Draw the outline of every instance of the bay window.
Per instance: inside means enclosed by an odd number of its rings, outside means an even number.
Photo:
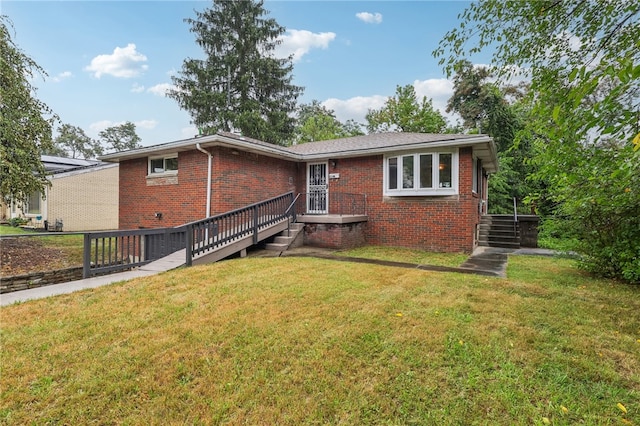
[[[452,195],[458,193],[458,155],[456,150],[449,152],[421,152],[386,156],[384,160],[384,194],[391,196]]]

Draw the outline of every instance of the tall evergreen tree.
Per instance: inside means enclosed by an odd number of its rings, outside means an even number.
[[[46,75],[42,68],[15,45],[10,36],[10,22],[6,16],[0,16],[0,190],[0,194],[5,202],[16,201],[26,201],[31,193],[43,192],[44,186],[48,184],[44,167],[40,159],[40,153],[53,149],[52,129],[58,117],[43,103],[34,97],[35,89],[29,81],[37,74]]]
[[[199,45],[204,51],[206,59],[186,59],[179,75],[172,78],[176,88],[167,95],[176,100],[180,106],[191,114],[193,123],[206,132],[240,130],[244,135],[277,144],[286,144],[293,137],[295,120],[292,116],[297,98],[303,89],[292,84],[293,56],[283,59],[274,57],[274,50],[285,30],[273,18],[269,18],[262,1],[214,0],[212,7],[202,12],[196,12],[196,19],[187,19]]]

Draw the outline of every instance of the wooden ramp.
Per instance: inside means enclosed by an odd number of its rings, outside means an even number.
[[[221,260],[234,254],[242,251],[254,245],[254,234],[250,234],[225,243],[210,250],[194,257],[192,261],[192,265],[197,265],[215,262]],[[279,222],[270,225],[258,231],[257,238],[258,243],[281,232],[289,228],[289,219],[287,218]],[[183,249],[182,251],[186,257],[186,253]],[[183,257],[183,265],[185,258]]]

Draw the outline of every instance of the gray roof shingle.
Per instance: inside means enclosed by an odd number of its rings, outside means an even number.
[[[451,141],[461,141],[468,139],[476,138],[480,135],[445,134],[408,133],[402,132],[390,132],[388,133],[381,133],[345,138],[305,143],[288,147],[288,151],[303,155],[316,155],[346,153],[353,153],[357,151],[368,151],[389,148],[409,148],[414,145]]]

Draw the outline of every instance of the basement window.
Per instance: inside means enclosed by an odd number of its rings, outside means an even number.
[[[386,156],[384,160],[384,195],[393,196],[419,196],[454,195],[458,193],[458,153],[456,149],[451,151],[406,153]]]
[[[150,157],[148,164],[148,175],[176,174],[178,170],[178,159],[177,154],[173,154],[173,155],[161,157]]]

